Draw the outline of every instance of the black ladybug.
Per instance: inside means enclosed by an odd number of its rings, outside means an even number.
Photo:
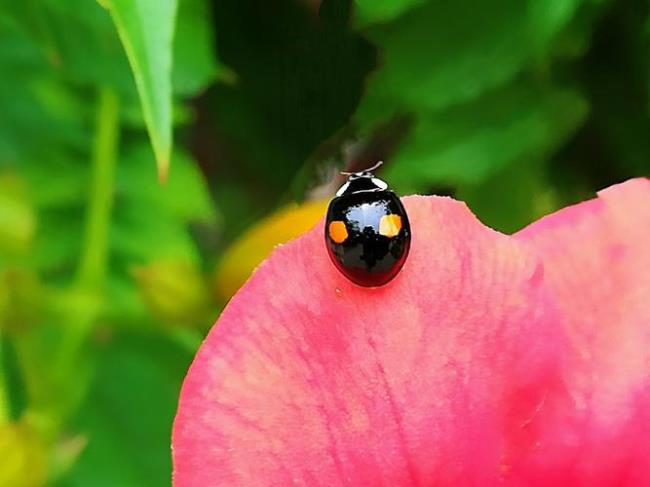
[[[361,286],[370,287],[382,286],[394,278],[402,267],[409,253],[411,238],[411,231],[407,214],[400,200],[395,193],[389,190],[387,183],[374,176],[373,171],[380,166],[381,162],[372,168],[356,173],[343,173],[348,175],[348,180],[338,191],[335,198],[330,202],[327,214],[325,229],[325,239],[328,252],[334,264],[348,279]]]

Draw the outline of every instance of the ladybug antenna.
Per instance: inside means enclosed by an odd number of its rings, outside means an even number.
[[[361,173],[373,172],[383,165],[383,161],[378,161],[376,164],[369,168],[365,169],[361,171],[353,172],[349,172],[341,171],[340,174],[342,175],[349,176]]]

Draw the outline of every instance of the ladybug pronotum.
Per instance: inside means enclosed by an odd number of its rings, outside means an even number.
[[[348,180],[338,191],[335,198],[329,204],[325,226],[325,240],[330,258],[339,271],[356,284],[366,287],[375,287],[385,285],[398,274],[405,262],[410,249],[411,233],[408,217],[400,200],[394,192],[388,189],[387,183],[374,176],[373,172],[381,163],[371,168],[360,172],[348,174]]]

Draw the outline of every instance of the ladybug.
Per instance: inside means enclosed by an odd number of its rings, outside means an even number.
[[[348,176],[347,182],[337,191],[336,196],[329,204],[325,227],[325,241],[329,256],[338,270],[349,279],[358,285],[366,287],[377,287],[388,283],[399,273],[408,256],[411,240],[411,232],[408,217],[404,207],[396,194],[388,188],[388,184],[374,175],[373,171],[383,163],[380,162],[373,167],[360,172],[350,173],[341,173]]]

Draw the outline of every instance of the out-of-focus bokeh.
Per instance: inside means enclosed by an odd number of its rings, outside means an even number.
[[[340,180],[339,170],[360,170],[383,158],[381,173],[399,193],[447,194],[464,200],[485,223],[508,233],[564,205],[592,196],[597,189],[650,171],[650,4],[640,0],[481,0],[466,2],[442,0],[159,0],[0,0],[0,487],[77,486],[162,486],[170,483],[169,436],[180,384],[195,350],[227,301],[274,245],[301,234],[318,221]]]

